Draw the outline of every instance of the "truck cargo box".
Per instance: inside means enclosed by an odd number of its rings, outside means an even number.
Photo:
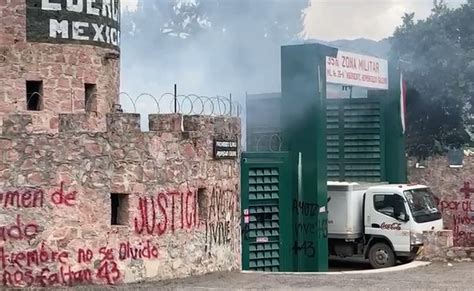
[[[384,183],[371,184],[367,183],[361,184],[353,182],[336,182],[328,181],[328,198],[330,199],[327,206],[328,214],[328,238],[339,239],[355,239],[363,236],[364,225],[363,220],[363,200],[364,194],[369,187],[386,184]]]

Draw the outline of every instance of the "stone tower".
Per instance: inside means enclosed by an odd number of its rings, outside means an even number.
[[[0,7],[0,115],[15,113],[33,115],[33,131],[52,132],[58,131],[58,113],[88,112],[98,128],[105,127],[104,116],[118,103],[120,52],[120,0],[1,0]]]

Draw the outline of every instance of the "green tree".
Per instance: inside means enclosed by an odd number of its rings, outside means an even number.
[[[390,40],[392,47],[391,56],[401,59],[400,65],[408,84],[407,105],[407,144],[409,154],[424,157],[449,148],[458,148],[466,144],[470,138],[466,130],[469,117],[473,112],[474,82],[474,0],[470,0],[456,9],[449,9],[443,1],[434,1],[434,7],[430,16],[426,19],[415,22],[413,13],[406,14],[402,19],[402,24],[397,28]]]

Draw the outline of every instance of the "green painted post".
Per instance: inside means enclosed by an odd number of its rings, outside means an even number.
[[[325,73],[326,56],[336,56],[338,50],[319,44],[305,44],[301,45],[282,46],[281,50],[282,108],[281,118],[282,124],[282,150],[289,152],[289,162],[292,181],[300,181],[292,184],[293,201],[292,206],[294,216],[293,221],[294,240],[293,244],[294,266],[296,271],[328,271],[327,218],[326,207],[327,203],[326,148],[326,78]]]
[[[385,173],[386,181],[390,183],[407,183],[407,168],[405,150],[405,137],[402,132],[400,104],[400,72],[398,66],[397,67],[398,62],[392,61],[389,64],[389,88],[386,100],[382,100],[385,132]]]

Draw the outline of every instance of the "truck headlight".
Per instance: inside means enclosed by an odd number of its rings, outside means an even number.
[[[413,245],[421,245],[423,242],[423,234],[421,233],[417,233],[411,232],[410,235],[410,244]]]

